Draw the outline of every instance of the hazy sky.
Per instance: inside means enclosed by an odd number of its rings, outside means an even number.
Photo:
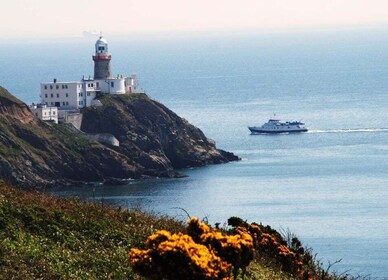
[[[384,24],[388,23],[388,0],[136,0],[44,0],[2,0],[0,22],[0,30],[2,37],[45,36],[55,36],[79,35],[85,30],[102,30],[104,34],[113,34],[134,32],[180,30],[178,31],[228,30],[251,29],[320,27],[342,25],[365,25]]]

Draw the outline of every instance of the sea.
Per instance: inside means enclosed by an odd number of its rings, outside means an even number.
[[[101,200],[115,206],[134,208],[140,207],[161,215],[169,215],[185,221],[189,215],[205,219],[212,224],[219,222],[222,226],[230,216],[238,216],[249,222],[268,224],[280,231],[297,235],[325,266],[340,261],[331,268],[339,273],[368,276],[378,280],[388,276],[388,29],[383,27],[356,29],[309,30],[179,34],[157,34],[110,36],[106,34],[112,56],[113,75],[137,73],[142,87],[150,97],[162,103],[200,129],[222,149],[233,152],[242,159],[237,162],[182,170],[188,177],[176,179],[131,180],[126,186],[82,186],[63,189],[57,188],[50,191],[59,196],[77,196],[87,200]],[[93,75],[93,55],[96,37],[73,37],[69,38],[4,40],[0,46],[0,84],[28,104],[39,101],[40,82],[48,82],[55,78],[59,81],[74,81]],[[284,121],[304,121],[309,130],[306,134],[252,135],[246,127],[261,124],[274,117]]]

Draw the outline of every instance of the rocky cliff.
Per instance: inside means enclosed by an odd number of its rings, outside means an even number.
[[[120,141],[120,146],[117,151],[131,158],[141,166],[144,174],[152,176],[174,176],[176,169],[203,166],[208,164],[223,163],[239,159],[235,155],[216,148],[214,142],[206,137],[202,131],[161,104],[149,98],[144,94],[130,94],[128,95],[102,96],[99,100],[103,103],[103,107],[90,107],[83,110],[83,119],[81,130],[88,133],[107,133],[112,134]]]
[[[103,180],[110,177],[119,178],[140,178],[144,176],[176,176],[175,168],[225,162],[236,159],[235,155],[215,149],[214,143],[208,140],[200,130],[190,125],[163,106],[149,99],[145,96],[118,97],[108,96],[102,99],[104,106],[96,108],[89,108],[84,112],[85,120],[83,127],[87,132],[110,133],[120,140],[121,144],[119,148],[105,146],[82,135],[63,125],[50,124],[42,122],[33,115],[25,104],[13,96],[5,88],[0,87],[0,179],[15,185],[20,185],[34,187],[57,184],[66,184],[78,181],[90,182]]]
[[[113,177],[124,178],[141,176],[138,164],[129,158],[117,152],[74,132],[65,126],[45,123],[36,118],[25,104],[0,87],[0,178],[14,185],[20,185],[33,187],[78,181],[100,181],[107,177]]]

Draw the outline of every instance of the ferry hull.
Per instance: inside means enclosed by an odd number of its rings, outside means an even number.
[[[268,134],[272,134],[289,133],[297,133],[306,132],[309,130],[306,128],[296,129],[278,130],[270,130],[259,128],[252,127],[248,127],[249,129],[252,133]]]

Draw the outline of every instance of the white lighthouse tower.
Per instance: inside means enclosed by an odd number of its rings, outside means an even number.
[[[101,36],[97,41],[95,44],[95,55],[93,55],[94,67],[94,78],[95,80],[104,79],[108,79],[112,77],[111,67],[110,65],[111,55],[108,51],[108,44],[106,40]]]

